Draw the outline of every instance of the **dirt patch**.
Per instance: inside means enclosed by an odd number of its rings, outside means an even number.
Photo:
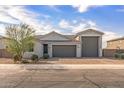
[[[13,64],[14,63],[12,59],[8,58],[0,58],[0,64]]]

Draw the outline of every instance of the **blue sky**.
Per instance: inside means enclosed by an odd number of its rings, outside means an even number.
[[[105,34],[103,37],[103,41],[105,42],[108,40],[122,36],[124,36],[124,6],[116,5],[112,5],[108,6],[106,5],[102,6],[98,6],[84,5],[60,5],[56,6],[50,5],[52,6],[44,5],[30,5],[25,6],[0,6],[0,35],[5,35],[5,28],[4,30],[5,24],[18,24],[22,22],[30,25],[36,29],[36,34],[44,34],[54,30],[55,31],[64,34],[74,34],[85,29],[90,28],[96,29],[104,32]]]
[[[55,25],[59,23],[62,19],[66,20],[70,22],[73,20],[75,20],[80,21],[81,19],[90,20],[91,20],[97,24],[101,29],[109,31],[116,32],[119,34],[123,34],[124,24],[124,6],[106,6],[92,7],[85,12],[78,12],[77,9],[76,9],[71,6],[62,5],[60,6],[56,6],[52,8],[52,6],[39,6],[35,5],[37,6],[26,6],[27,9],[34,12],[39,13],[46,14],[44,15],[48,15],[51,17],[49,18],[52,22],[54,26]],[[41,20],[45,20],[41,17],[37,17]],[[123,12],[122,10],[123,8]]]

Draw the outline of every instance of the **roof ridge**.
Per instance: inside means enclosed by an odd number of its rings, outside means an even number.
[[[86,29],[77,33],[76,35],[80,35],[78,34],[83,33],[87,31],[94,31],[101,34],[105,34],[102,32],[91,28],[87,28],[89,29]]]
[[[124,39],[124,36],[123,36],[113,39],[107,41],[107,42],[114,41],[122,39]]]

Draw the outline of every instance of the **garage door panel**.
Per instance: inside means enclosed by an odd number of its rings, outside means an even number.
[[[53,50],[53,57],[75,57],[76,55],[76,45],[54,45],[52,46]]]
[[[82,37],[82,56],[85,57],[98,57],[98,37]]]

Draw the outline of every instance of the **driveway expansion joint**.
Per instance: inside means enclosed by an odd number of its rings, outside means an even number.
[[[86,73],[84,74],[83,75],[84,80],[85,79],[91,83],[99,88],[102,88],[100,85],[94,82],[90,79],[86,77]]]
[[[27,78],[32,76],[32,73],[27,76],[22,80],[14,86],[12,87],[15,88],[22,84]],[[34,71],[33,74],[35,73]]]

